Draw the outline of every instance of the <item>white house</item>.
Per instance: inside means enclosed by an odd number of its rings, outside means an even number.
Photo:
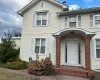
[[[55,0],[32,0],[32,1],[20,10],[19,9],[18,14],[22,16],[23,18],[22,36],[21,41],[20,54],[20,58],[23,60],[29,61],[29,59],[31,56],[34,61],[36,58],[36,53],[39,53],[39,56],[40,58],[44,58],[49,56],[49,52],[51,55],[51,59],[53,63],[57,68],[59,72],[60,73],[64,74],[68,74],[77,76],[81,76],[85,77],[90,74],[91,74],[91,70],[100,69],[100,7],[83,9],[69,11],[68,7],[65,2],[61,3]]]

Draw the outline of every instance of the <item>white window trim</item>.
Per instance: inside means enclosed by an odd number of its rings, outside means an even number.
[[[95,26],[95,15],[98,15],[96,14],[91,14],[89,15],[93,15],[93,20],[91,20],[89,21],[93,21],[93,27],[90,26],[90,28],[100,28],[100,27]],[[99,15],[100,15],[100,14],[99,13]]]
[[[35,13],[35,26],[38,27],[44,27],[48,26],[48,18],[49,12],[46,11],[47,15],[47,20],[46,25],[42,25],[42,23],[41,21],[41,25],[37,25],[37,13]],[[42,19],[40,20],[42,21]],[[41,11],[40,10],[40,12],[41,12]]]
[[[36,39],[44,39],[46,40],[45,43],[45,53],[40,53],[40,49],[38,54],[41,55],[46,55],[47,50],[47,38],[43,37],[41,38],[35,38],[34,43],[35,41],[34,53],[36,54],[38,53],[35,53],[36,41]],[[40,44],[41,44],[41,40],[40,40]]]
[[[100,60],[100,58],[97,58],[96,55],[96,40],[99,39],[100,39],[100,38],[95,38],[94,44],[95,48],[94,46],[95,55],[94,53],[95,60]]]
[[[64,19],[65,22],[65,17],[67,17],[67,22],[64,23],[67,23],[67,27],[66,25],[65,28],[79,28],[83,25],[79,26],[78,27],[78,23],[82,21],[82,17],[81,17],[81,21],[78,21],[78,16],[80,16],[82,15],[76,15],[76,27],[69,27],[69,22],[70,24],[69,20],[69,16],[65,16]]]

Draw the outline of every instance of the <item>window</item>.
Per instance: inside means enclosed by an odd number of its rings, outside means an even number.
[[[69,19],[69,27],[76,27],[76,16],[70,16]]]
[[[90,18],[90,27],[93,27],[93,15],[91,13]]]
[[[65,17],[65,27],[67,27],[67,17]]]
[[[41,12],[37,13],[37,19],[36,23],[38,26],[42,26],[47,25],[47,12]]]
[[[78,27],[81,27],[81,16],[78,16]]]
[[[96,58],[100,58],[100,40],[96,40]]]
[[[35,39],[35,53],[39,53],[44,54],[45,52],[45,47],[46,39],[44,38],[40,39],[39,38]]]
[[[95,15],[95,25],[96,27],[100,26],[100,15]]]
[[[93,14],[95,15],[91,14],[90,17],[90,27],[100,27],[100,15],[99,15],[95,14],[97,15]]]

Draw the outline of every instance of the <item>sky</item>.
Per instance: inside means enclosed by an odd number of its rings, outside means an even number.
[[[4,36],[4,32],[8,30],[8,29],[12,29],[10,30],[15,29],[16,30],[17,29],[21,29],[22,27],[22,22],[23,18],[19,15],[17,13],[18,9],[19,10],[31,1],[32,0],[0,0],[0,37]],[[66,1],[67,4],[70,10],[73,10],[71,9],[75,10],[81,8],[85,8],[96,7],[100,6],[100,0],[57,0],[60,2]]]

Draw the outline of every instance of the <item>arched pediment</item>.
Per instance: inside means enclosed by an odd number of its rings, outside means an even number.
[[[59,30],[59,31],[52,34],[54,36],[60,36],[66,34],[73,33],[81,35],[85,35],[83,36],[87,35],[90,35],[91,36],[95,34],[95,32],[93,32],[80,28],[68,28],[70,29],[67,28],[65,29]]]

